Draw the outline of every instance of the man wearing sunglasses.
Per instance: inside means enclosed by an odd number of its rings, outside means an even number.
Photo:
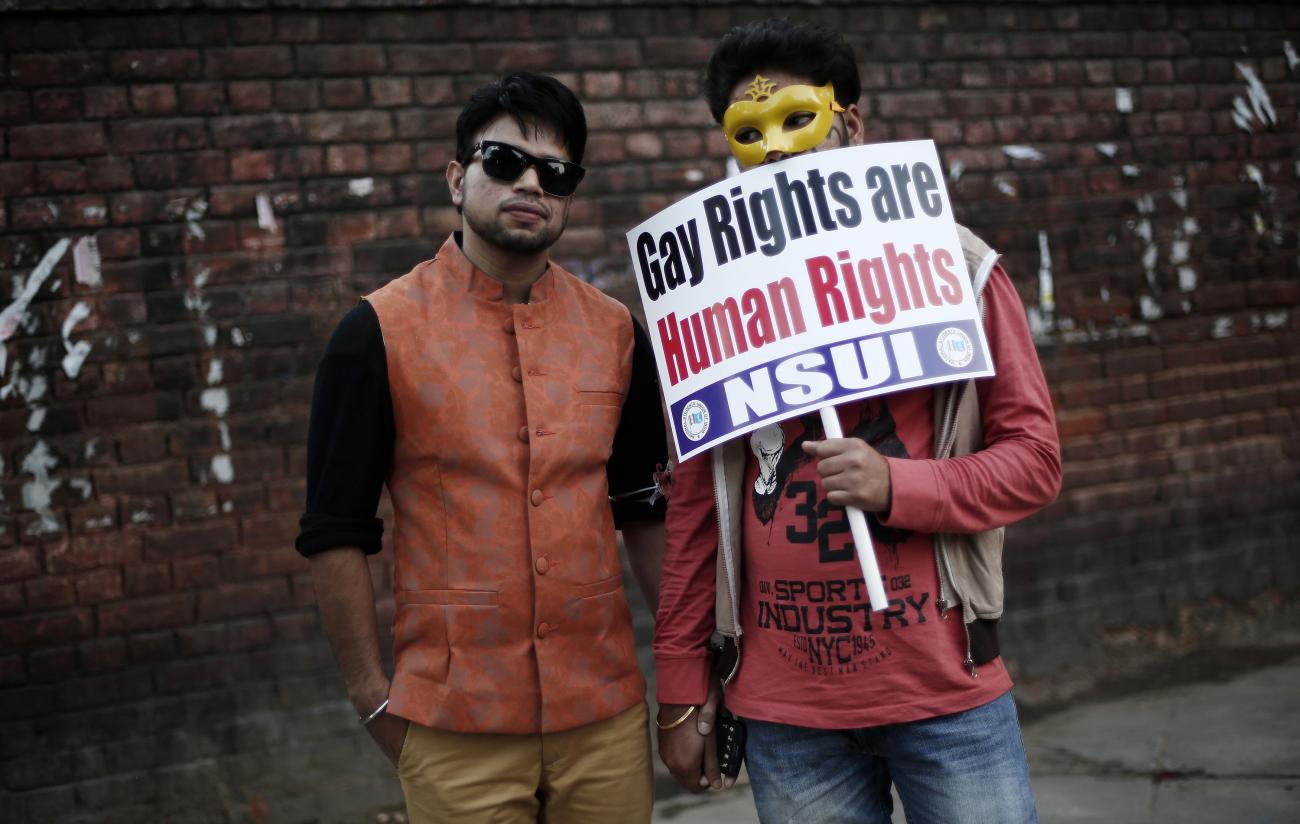
[[[720,658],[727,707],[744,722],[729,740],[745,740],[744,756],[760,820],[888,824],[895,787],[911,824],[1022,823],[1037,819],[1007,671],[998,653],[996,623],[1002,611],[1002,527],[1049,504],[1060,487],[1060,457],[1051,402],[1016,290],[991,249],[965,230],[959,230],[998,374],[991,378],[906,391],[844,405],[837,410],[848,437],[828,440],[816,414],[766,427],[675,468],[655,644],[661,755],[677,780],[692,791],[723,786],[711,733],[718,680],[710,677],[709,637],[715,628],[728,639]],[[738,163],[747,168],[866,141],[858,72],[852,48],[834,31],[769,19],[736,28],[724,36],[710,59],[704,83],[709,104]],[[889,610],[872,613],[842,507],[850,505],[867,511],[890,601]],[[731,549],[717,564],[719,542]]]
[[[344,318],[326,349],[317,377],[309,435],[307,507],[296,546],[310,560],[319,609],[359,720],[398,770],[411,821],[646,822],[651,803],[648,721],[614,532],[621,528],[642,590],[654,609],[662,544],[662,501],[656,496],[655,473],[666,460],[666,440],[649,340],[622,305],[564,271],[547,256],[563,232],[582,171],[587,122],[572,91],[550,77],[519,72],[476,90],[458,118],[456,157],[445,171],[449,191],[464,223],[432,258],[368,296]],[[393,508],[394,675],[384,673],[366,555],[380,551],[383,524],[374,515],[385,482]]]

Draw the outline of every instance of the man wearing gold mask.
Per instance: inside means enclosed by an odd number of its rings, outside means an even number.
[[[746,739],[744,755],[761,821],[890,822],[893,787],[910,823],[1037,822],[1009,676],[998,652],[996,626],[1002,611],[1001,546],[1003,527],[1048,505],[1060,489],[1060,456],[1052,405],[1018,296],[992,250],[963,228],[959,233],[981,306],[996,376],[845,404],[838,410],[847,438],[826,439],[817,414],[766,427],[679,465],[673,474],[655,644],[660,755],[680,784],[694,792],[735,782],[720,772],[715,734],[718,675],[726,683],[726,707],[742,721],[729,740]],[[769,19],[733,29],[718,44],[706,70],[705,95],[736,159],[744,169],[865,141],[858,72],[851,47],[834,31]],[[849,504],[867,512],[890,602],[889,610],[871,613],[843,511]],[[709,635],[726,640],[710,666]]]

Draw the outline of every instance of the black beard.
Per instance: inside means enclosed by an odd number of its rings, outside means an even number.
[[[540,233],[522,235],[516,231],[509,230],[496,221],[489,221],[482,224],[467,210],[463,212],[463,218],[473,231],[486,242],[499,248],[513,252],[530,254],[547,249],[557,241],[567,226],[567,210],[565,208],[560,225],[554,231],[544,228]]]

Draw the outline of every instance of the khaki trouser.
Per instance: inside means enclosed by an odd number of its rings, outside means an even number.
[[[482,824],[546,822],[550,824],[645,824],[650,821],[653,796],[646,704],[641,703],[612,718],[563,732],[525,735],[457,733],[410,724],[397,766],[411,824]]]

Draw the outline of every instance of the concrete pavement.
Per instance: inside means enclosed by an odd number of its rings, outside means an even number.
[[[1285,824],[1300,822],[1300,660],[1299,656],[1228,678],[1154,689],[1107,700],[1089,701],[1026,723],[1023,731],[1040,817],[1044,824]],[[699,796],[660,794],[653,821],[665,824],[750,824],[756,820],[747,784],[730,791]],[[900,805],[896,803],[895,823],[906,822]]]

